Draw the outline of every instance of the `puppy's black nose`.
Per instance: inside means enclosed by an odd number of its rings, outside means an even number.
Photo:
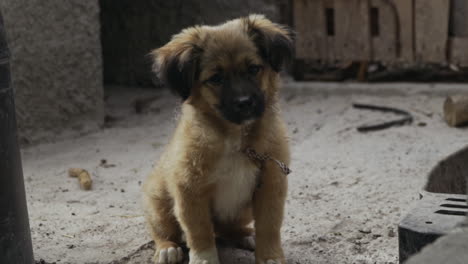
[[[243,112],[244,111],[248,111],[252,108],[254,104],[254,100],[252,96],[242,96],[235,99],[234,104],[236,108],[236,110]]]

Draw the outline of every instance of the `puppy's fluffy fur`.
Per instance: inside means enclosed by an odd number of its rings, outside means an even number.
[[[272,22],[260,15],[252,15],[248,17],[233,20],[217,26],[197,26],[186,29],[174,36],[170,42],[152,53],[155,59],[154,69],[170,88],[183,99],[182,114],[171,141],[144,186],[144,200],[145,214],[153,238],[156,243],[155,263],[178,263],[182,261],[181,238],[184,233],[189,250],[190,264],[202,263],[207,264],[219,263],[215,242],[215,236],[242,241],[252,235],[253,230],[249,226],[254,220],[256,251],[256,263],[285,263],[281,245],[280,232],[287,189],[287,178],[275,162],[266,161],[261,164],[247,157],[243,150],[250,148],[288,164],[290,159],[285,126],[280,117],[278,105],[278,74],[284,61],[292,55],[292,38],[289,30]]]

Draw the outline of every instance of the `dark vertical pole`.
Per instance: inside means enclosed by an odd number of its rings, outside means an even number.
[[[33,264],[33,258],[32,248],[25,193],[22,171],[21,159],[17,139],[17,133],[13,90],[11,86],[9,59],[10,55],[6,40],[3,19],[0,11],[0,263],[5,264]]]

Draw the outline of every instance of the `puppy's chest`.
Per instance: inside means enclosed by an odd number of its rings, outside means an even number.
[[[254,191],[257,185],[260,169],[240,151],[228,149],[222,156],[217,164],[213,172],[213,176],[216,180],[216,189],[213,202],[215,216],[221,220],[233,219],[238,215],[239,211],[251,202]]]

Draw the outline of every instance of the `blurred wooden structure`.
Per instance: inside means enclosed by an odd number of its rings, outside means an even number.
[[[452,63],[462,66],[468,66],[468,10],[468,1],[464,0],[292,0],[292,13],[294,27],[297,33],[296,50],[296,59],[305,61],[312,60],[324,62],[351,61],[369,61],[423,63]]]

